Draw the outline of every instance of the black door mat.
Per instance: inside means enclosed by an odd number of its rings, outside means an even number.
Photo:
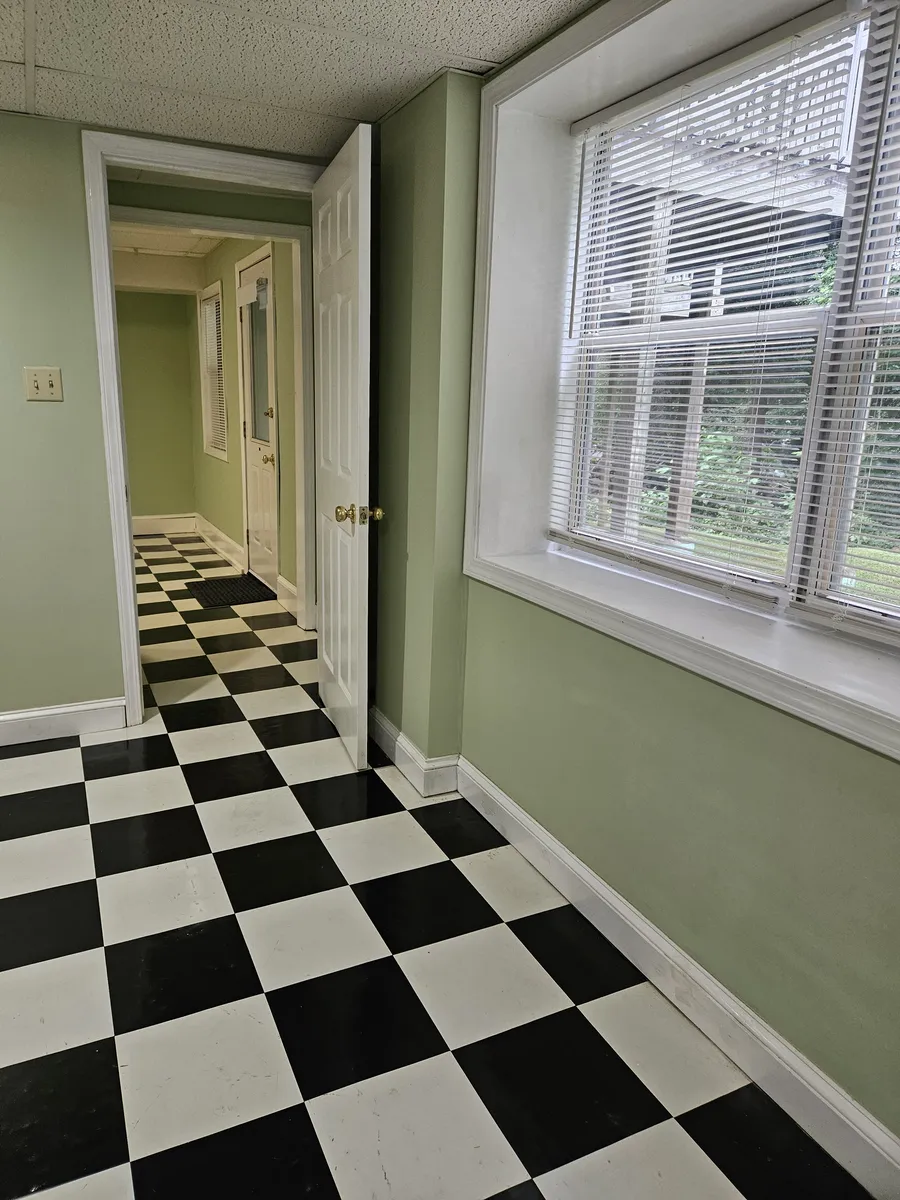
[[[189,582],[184,585],[192,597],[198,601],[203,608],[228,607],[236,605],[275,600],[276,594],[256,578],[248,574],[227,576],[196,582]]]

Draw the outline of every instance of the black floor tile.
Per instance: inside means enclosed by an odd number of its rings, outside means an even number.
[[[106,959],[115,1031],[119,1034],[241,999],[260,992],[262,988],[236,919],[232,915],[219,919],[202,922],[106,947]]]
[[[139,637],[141,646],[155,645],[181,641],[192,640],[194,636],[188,626],[182,623],[180,624],[141,630]]]
[[[157,703],[149,684],[142,685],[142,698],[144,711],[157,708]]]
[[[270,613],[244,617],[244,619],[250,628],[256,630],[278,627],[297,626],[297,619],[289,611],[280,613]]]
[[[413,810],[412,814],[417,821],[449,857],[453,858],[495,848],[506,844],[506,839],[462,797],[444,802],[425,806]]]
[[[73,783],[0,797],[0,841],[66,828],[87,823],[89,818],[84,783]]]
[[[317,656],[317,638],[303,641],[271,645],[269,648],[278,660],[283,663],[314,660]]]
[[[115,1044],[110,1038],[3,1068],[0,1075],[0,1200],[10,1200],[127,1162],[128,1154]]]
[[[268,749],[334,738],[338,736],[337,730],[321,710],[311,710],[255,719],[250,722],[251,726],[262,744]]]
[[[679,1123],[747,1200],[768,1200],[772,1197],[813,1197],[817,1200],[862,1200],[869,1194],[779,1107],[753,1083],[680,1116]]]
[[[161,565],[170,565],[185,562],[181,554],[174,554],[159,557],[147,558],[146,561],[151,568],[155,568]],[[147,553],[153,554],[152,550]]]
[[[147,592],[160,590],[158,585],[155,581],[151,582],[144,580],[136,583],[136,591],[139,595]],[[140,573],[136,572],[136,574],[146,574],[146,572]]]
[[[215,671],[212,665],[204,655],[196,655],[188,658],[144,663],[143,669],[147,679],[150,684],[214,675]]]
[[[144,771],[177,765],[177,758],[167,735],[148,737],[84,747],[81,751],[84,768],[85,779],[90,780],[127,773]]]
[[[245,720],[244,715],[236,703],[230,696],[185,702],[161,706],[160,711],[167,731],[171,732],[187,730]]]
[[[381,748],[373,739],[369,738],[367,745],[367,752],[370,767],[374,769],[392,765],[391,761]],[[315,684],[316,688],[316,696],[313,697],[317,703],[321,703],[318,697],[318,688]],[[309,691],[309,685],[305,689]]]
[[[236,619],[237,615],[231,607],[216,607],[212,608],[192,610],[185,614],[185,619],[191,624],[215,621]]]
[[[152,572],[146,567],[136,565],[134,573],[138,581],[142,582],[146,582],[147,578],[152,576]]]
[[[148,601],[142,604],[139,599],[138,604],[140,617],[177,611],[174,604],[170,601],[160,601],[154,600]]]
[[[291,786],[293,792],[314,828],[319,829],[387,814],[403,810],[403,806],[380,778],[370,771]]]
[[[450,861],[387,876],[355,885],[353,889],[392,952],[397,953],[499,923],[500,918],[456,867]]]
[[[346,881],[316,834],[306,833],[266,841],[219,852],[214,856],[230,900],[236,912],[263,906],[345,885]]]
[[[193,555],[191,559],[196,569],[203,571],[213,569],[230,568],[234,570],[233,565],[226,560],[214,555],[210,556],[200,555],[202,556]]]
[[[324,706],[319,689],[319,685],[317,684],[305,684],[301,685],[304,691],[308,694],[315,704],[321,708]]]
[[[256,634],[250,631],[233,634],[228,634],[205,637],[199,636],[198,641],[205,653],[212,654],[257,647],[263,644]],[[193,631],[196,637],[201,631]]]
[[[77,736],[41,740],[0,746],[0,760],[34,755],[79,747],[79,740]]]
[[[339,1200],[338,1193],[305,1107],[298,1105],[132,1163],[135,1200],[176,1200],[183,1197],[216,1197],[220,1200],[284,1200]]]
[[[183,546],[205,546],[206,544],[199,535],[194,535],[186,534],[184,535],[170,535],[169,540],[172,545]]]
[[[181,586],[180,588],[168,590],[167,593],[168,597],[173,601],[178,600],[185,600],[193,598],[188,590]]]
[[[278,665],[251,669],[234,672],[223,673],[221,677],[229,692],[234,695],[260,690],[268,690],[276,687],[291,686],[296,686],[296,681],[283,666]]]
[[[570,904],[509,922],[510,927],[541,964],[577,1005],[598,997],[644,982],[646,977]]]
[[[489,1200],[543,1200],[542,1194],[533,1181],[528,1181],[493,1196]]]
[[[161,573],[159,577],[160,581],[181,580],[198,580],[202,578],[199,573],[192,569],[181,570]]]
[[[268,1000],[304,1099],[310,1098],[447,1051],[446,1044],[394,958],[385,958],[323,976],[268,993]]]
[[[195,808],[191,806],[174,808],[151,813],[92,824],[91,829],[95,867],[99,877],[210,853],[207,840]]]
[[[0,971],[100,947],[103,943],[96,884],[92,880],[0,899]],[[3,1124],[0,1114],[0,1130]]]
[[[454,1051],[456,1058],[530,1175],[539,1175],[669,1118],[669,1114],[577,1009],[568,1009]]]
[[[285,786],[284,780],[265,750],[258,752],[183,765],[182,770],[193,799],[198,803],[251,792]]]

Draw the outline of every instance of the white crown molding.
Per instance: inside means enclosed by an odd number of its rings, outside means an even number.
[[[369,730],[371,737],[423,797],[431,797],[456,790],[458,755],[426,758],[419,748],[377,709],[373,707],[370,711]]]
[[[878,1200],[895,1200],[900,1193],[900,1140],[666,936],[464,757],[458,761],[458,789],[520,852],[674,1004]]]
[[[265,239],[278,238],[298,239],[310,233],[309,226],[266,221],[248,218],[211,216],[110,204],[110,217],[113,222],[183,229],[198,235],[214,234],[235,236],[240,235],[250,235]]]
[[[4,746],[41,740],[125,728],[125,697],[117,697],[108,699],[0,713],[0,745]]]

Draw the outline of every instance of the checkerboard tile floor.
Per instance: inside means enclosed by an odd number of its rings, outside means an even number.
[[[199,538],[135,539],[147,720],[137,729],[2,748],[0,752],[0,1200],[40,1193],[59,1200],[300,1196],[333,1200],[763,1200],[776,1196],[855,1197],[864,1192],[695,1029],[456,793],[424,802],[387,761],[373,754],[375,769],[356,775],[318,702],[315,644],[276,603],[204,611],[184,592],[184,579],[223,570]]]

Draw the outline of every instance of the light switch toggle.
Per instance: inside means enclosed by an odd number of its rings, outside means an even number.
[[[60,368],[38,367],[26,367],[24,371],[25,387],[25,396],[27,400],[40,401],[63,401],[63,394]]]

